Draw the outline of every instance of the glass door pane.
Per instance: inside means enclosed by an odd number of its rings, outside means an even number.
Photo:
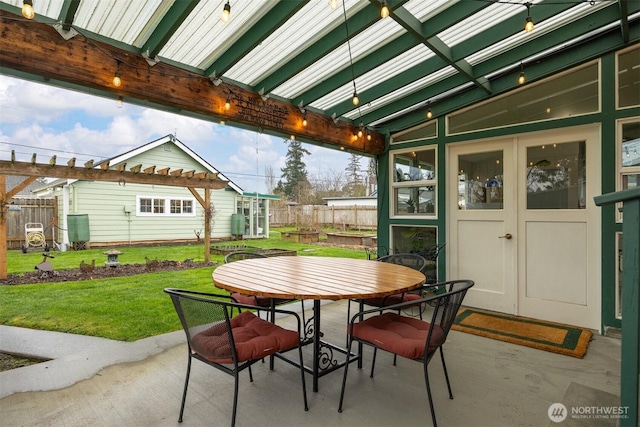
[[[499,209],[503,208],[503,151],[492,151],[494,152],[479,153],[460,155],[458,158],[458,208],[461,210],[478,210]]]
[[[527,209],[585,209],[586,202],[585,198],[586,186],[586,150],[584,141],[545,145],[527,147],[526,183],[527,189]]]

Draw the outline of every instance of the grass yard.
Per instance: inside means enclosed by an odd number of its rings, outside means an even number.
[[[0,324],[14,326],[95,336],[124,341],[132,341],[181,329],[169,297],[162,290],[167,287],[176,287],[200,291],[215,292],[211,277],[215,266],[178,271],[160,272],[113,278],[68,282],[6,286],[0,286]],[[145,263],[145,256],[151,259],[181,261],[190,258],[199,263],[204,260],[203,245],[195,244],[176,246],[130,247],[116,248],[124,253],[118,257],[121,263]],[[270,239],[229,242],[267,249],[297,250],[298,256],[323,256],[365,258],[364,250],[282,242],[278,232],[273,232]],[[56,257],[50,261],[55,270],[78,268],[81,261],[90,263],[93,258],[99,266],[106,260],[105,249],[91,249],[83,251],[51,252]],[[7,261],[9,274],[32,271],[35,265],[42,261],[42,253],[35,252],[25,254],[19,251],[9,251]],[[223,263],[223,255],[211,255],[212,262]]]

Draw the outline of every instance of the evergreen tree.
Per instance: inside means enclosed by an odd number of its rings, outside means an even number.
[[[368,182],[367,183],[368,188],[367,189],[367,196],[374,192],[377,188],[377,160],[375,157],[371,157],[369,160],[367,171]]]
[[[364,189],[362,183],[362,177],[361,173],[362,171],[360,163],[361,157],[352,153],[350,157],[349,163],[345,169],[347,182],[346,189],[348,195],[353,196],[360,196],[364,194]]]
[[[300,202],[303,190],[309,188],[308,175],[303,158],[305,154],[312,155],[307,149],[303,148],[301,142],[294,140],[285,140],[284,142],[289,144],[288,150],[286,156],[285,167],[281,169],[283,181],[281,179],[276,186],[276,191],[281,190],[289,200]]]

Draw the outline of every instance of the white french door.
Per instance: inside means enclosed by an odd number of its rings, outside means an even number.
[[[593,197],[600,194],[599,126],[585,126],[523,135],[506,139],[480,141],[450,146],[448,153],[448,185],[447,195],[449,211],[448,242],[448,278],[472,278],[477,283],[465,299],[465,305],[541,319],[600,329],[601,304],[600,269],[600,209],[593,203]]]

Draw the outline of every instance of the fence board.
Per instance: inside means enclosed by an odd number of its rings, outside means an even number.
[[[280,226],[291,226],[304,227],[321,226],[348,229],[356,229],[373,230],[377,228],[377,208],[374,206],[335,206],[313,205],[301,205],[297,206],[270,207],[270,225],[275,227]]]

